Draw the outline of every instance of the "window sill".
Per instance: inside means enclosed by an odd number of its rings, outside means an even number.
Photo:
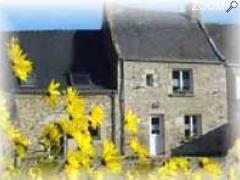
[[[201,136],[196,136],[194,137],[186,138],[181,141],[182,144],[185,144],[195,140],[199,138]]]
[[[182,93],[172,93],[167,96],[171,97],[194,97],[194,94],[191,92],[184,92]]]

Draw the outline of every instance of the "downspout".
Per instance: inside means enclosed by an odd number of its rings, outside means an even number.
[[[121,57],[120,62],[120,82],[119,87],[120,85],[119,94],[119,100],[120,116],[120,151],[121,155],[124,155],[125,153],[125,143],[124,145],[125,141],[125,132],[124,128],[125,112],[125,107],[124,90],[124,61]]]
[[[115,119],[115,96],[114,92],[111,92],[110,96],[111,100],[111,118],[112,122],[111,123],[111,131],[112,129],[111,134],[111,138],[114,144],[115,142],[116,144],[116,140],[115,127],[116,126]]]

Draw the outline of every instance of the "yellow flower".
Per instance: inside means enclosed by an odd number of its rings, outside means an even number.
[[[68,87],[66,91],[66,98],[68,102],[72,102],[79,96],[79,92],[71,87]]]
[[[102,164],[108,168],[108,170],[109,170],[114,173],[118,173],[120,172],[122,168],[120,162],[121,157],[120,156],[117,148],[116,147],[110,140],[106,139],[103,141],[103,145],[102,160]]]
[[[69,152],[68,150],[67,157],[67,161],[70,166],[75,168],[79,168],[80,166],[79,159],[78,161],[79,152],[77,151],[70,150]]]
[[[13,65],[13,70],[16,76],[17,77],[21,80],[23,81],[27,81],[28,76],[31,74],[32,70],[32,63],[28,58],[27,60],[27,56],[23,51],[19,44],[19,40],[18,39],[13,37],[11,40],[10,44],[8,46],[8,56],[11,61],[12,61]]]
[[[66,176],[69,180],[78,180],[79,178],[80,173],[79,169],[67,164],[66,166],[65,164],[64,171],[64,172]]]
[[[8,128],[5,132],[10,142],[12,142],[14,146],[16,154],[21,158],[21,159],[26,157],[27,149],[27,148],[30,144],[30,141],[17,129],[11,124],[9,123],[7,126]]]
[[[194,180],[203,180],[203,173],[202,175],[201,171],[196,171],[198,172],[193,172],[191,175],[191,179]]]
[[[21,158],[25,158],[28,145],[30,145],[30,141],[10,122],[9,118],[9,114],[6,103],[7,103],[6,99],[2,91],[0,91],[0,112],[1,116],[0,119],[1,120],[0,127],[1,131],[4,133],[5,137],[11,144],[14,148],[17,155]]]
[[[52,80],[48,86],[48,87],[47,91],[48,90],[46,98],[45,96],[46,100],[50,106],[54,108],[55,107],[58,105],[59,101],[59,97],[61,94],[59,91],[60,85],[61,84],[54,81],[56,80]]]
[[[204,157],[202,158],[201,159],[200,157],[199,162],[205,174],[207,174],[213,177],[214,178],[215,178],[219,177],[222,173],[222,171],[219,165],[208,158]]]
[[[125,122],[126,129],[129,133],[133,134],[137,134],[138,130],[137,124],[139,121],[139,119],[136,114],[135,114],[130,110],[129,109],[126,113]]]
[[[82,124],[80,123],[79,125],[76,121],[64,119],[59,122],[59,123],[64,133],[68,135],[74,139],[78,145],[79,149],[73,153],[69,154],[75,157],[77,162],[82,166],[89,170],[91,166],[91,157],[92,159],[95,155],[95,153],[96,153],[92,143],[92,138],[89,132],[87,131],[82,131],[82,127],[78,126]]]
[[[71,87],[68,87],[66,91],[66,110],[71,118],[74,119],[83,119],[83,118],[85,115],[85,100],[79,96],[79,92]]]
[[[18,156],[20,159],[24,159],[26,157],[27,151],[26,153],[26,148],[24,146],[20,145],[16,145],[15,147],[15,151]]]
[[[74,135],[72,135],[75,131],[75,125],[74,127],[73,122],[67,119],[63,119],[59,121],[59,126],[60,124],[61,128],[64,132],[66,134],[72,137]]]
[[[105,174],[103,170],[98,170],[94,172],[93,173],[93,179],[96,180],[104,180],[105,179],[104,176]]]
[[[42,172],[40,168],[30,168],[28,171],[28,175],[30,179],[38,180],[42,180],[43,179],[42,174]]]
[[[66,119],[63,119],[59,121],[59,124],[64,132],[68,135],[72,137],[74,136],[74,134],[82,132],[83,133],[87,133],[88,131],[89,124],[88,123],[86,118],[84,117],[82,117],[82,118],[70,120]]]
[[[147,148],[146,150],[138,141],[136,137],[132,138],[129,140],[129,145],[133,153],[135,154],[140,158],[145,158],[149,155],[148,154]]]
[[[183,175],[188,176],[191,174],[189,167],[189,163],[187,159],[179,157],[180,158],[174,158],[170,160],[163,166],[158,170],[158,174],[160,177],[160,179],[175,179],[180,171]]]
[[[91,126],[94,130],[95,129],[102,124],[102,123],[104,116],[104,112],[101,106],[97,105],[96,105],[92,107],[91,110],[91,116],[90,118]]]
[[[68,168],[70,167],[74,169],[78,169],[79,170],[81,166],[82,166],[89,170],[91,166],[91,160],[89,156],[84,153],[80,150],[70,150],[67,155],[67,164],[69,165]]]
[[[74,140],[77,142],[79,147],[81,151],[82,152],[86,155],[92,157],[95,155],[95,150],[92,145],[92,138],[90,134],[88,133],[75,132],[73,135]]]

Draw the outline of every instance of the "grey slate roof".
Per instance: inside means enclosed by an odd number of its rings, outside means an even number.
[[[211,37],[212,37],[219,49],[223,54],[228,62],[240,62],[240,55],[237,48],[237,45],[240,41],[240,36],[238,35],[240,31],[240,25],[212,24],[207,24],[206,26],[208,30]]]
[[[106,53],[106,49],[103,43],[103,35],[101,30],[52,30],[50,31],[24,31],[7,33],[9,37],[14,36],[19,38],[21,46],[28,56],[33,62],[33,67],[36,78],[36,85],[33,87],[20,87],[17,83],[17,90],[21,90],[27,92],[35,92],[44,90],[52,79],[59,81],[64,89],[68,86],[70,86],[69,73],[85,73],[89,74],[93,83],[89,85],[77,86],[83,91],[103,91],[112,89],[112,82],[109,81],[110,67]]]
[[[218,61],[218,59],[213,52],[210,47],[205,36],[197,24],[190,21],[184,14],[167,12],[160,12],[141,10],[126,7],[117,5],[112,5],[108,11],[108,20],[111,26],[113,39],[120,55],[123,59],[154,60],[162,61],[166,60],[171,61],[181,60],[186,61],[199,61],[199,60],[212,62],[213,61]]]

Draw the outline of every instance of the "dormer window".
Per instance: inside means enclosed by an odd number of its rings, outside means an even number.
[[[31,73],[28,77],[27,81],[18,80],[20,86],[25,87],[34,87],[36,84],[36,77],[34,73]]]
[[[89,74],[70,74],[70,83],[74,86],[91,85],[92,83],[91,79]]]

